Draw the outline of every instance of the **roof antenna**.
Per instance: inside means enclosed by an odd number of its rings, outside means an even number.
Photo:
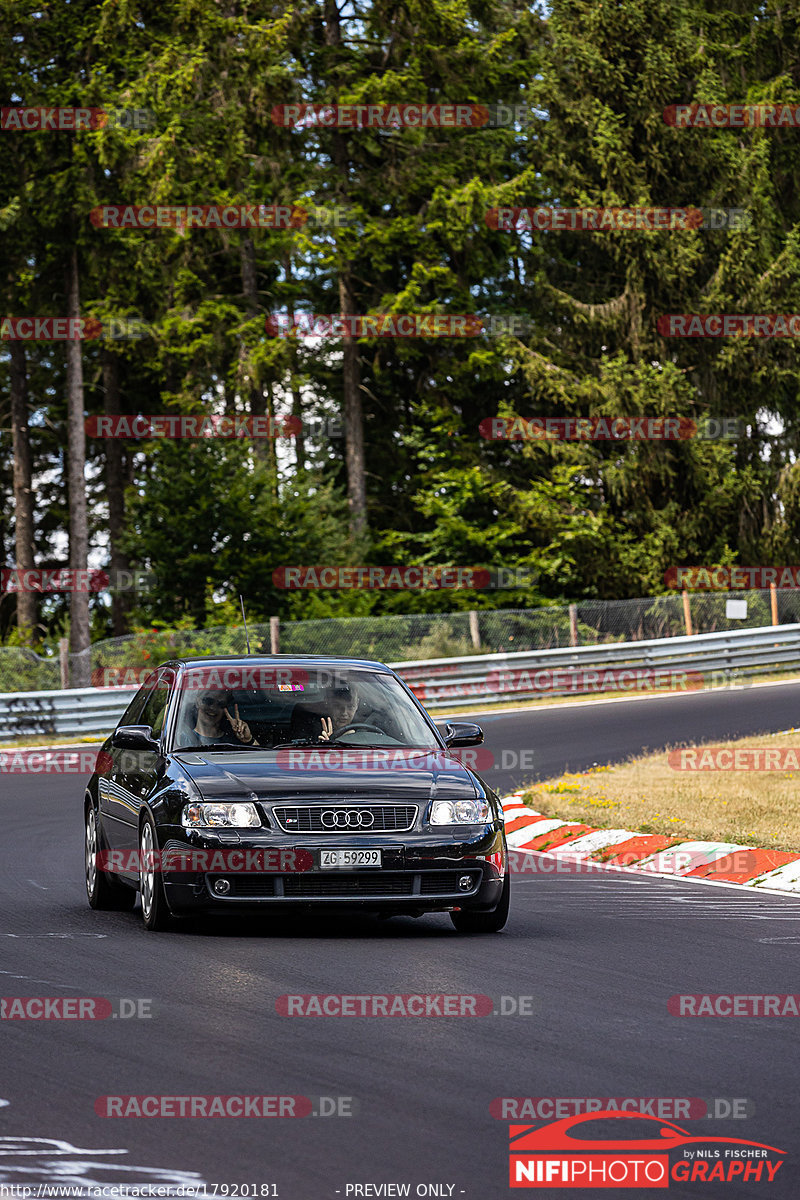
[[[245,632],[248,656],[251,652],[249,638],[242,594],[240,594],[240,601]]]

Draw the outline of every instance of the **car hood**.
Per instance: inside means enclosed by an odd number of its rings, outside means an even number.
[[[431,755],[422,754],[418,765],[412,757],[406,757],[402,766],[373,767],[355,766],[338,767],[307,765],[289,767],[277,762],[275,752],[260,753],[249,751],[198,751],[178,753],[175,758],[206,799],[211,801],[235,797],[249,798],[254,792],[258,799],[273,800],[356,798],[399,800],[422,803],[432,799],[474,799],[479,793],[474,774],[457,760],[442,753]]]

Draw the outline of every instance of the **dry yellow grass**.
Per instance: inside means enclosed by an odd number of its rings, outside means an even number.
[[[524,798],[537,812],[602,828],[622,828],[645,833],[656,833],[693,840],[718,840],[800,852],[800,771],[754,770],[679,770],[669,765],[667,752],[644,756],[614,767],[599,767],[580,774],[571,774],[544,781],[526,790]],[[736,747],[795,748],[800,759],[800,731],[787,734],[753,737],[713,745]]]

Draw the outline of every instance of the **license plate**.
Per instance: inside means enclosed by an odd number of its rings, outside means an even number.
[[[382,867],[382,850],[359,849],[355,850],[340,849],[336,850],[324,850],[320,850],[320,869],[327,869],[361,867]]]

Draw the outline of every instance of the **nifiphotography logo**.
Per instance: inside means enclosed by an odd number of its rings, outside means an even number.
[[[540,1127],[510,1124],[510,1187],[555,1188],[669,1188],[671,1183],[700,1182],[716,1183],[742,1181],[767,1184],[775,1179],[786,1151],[747,1139],[692,1134],[679,1125],[640,1113],[608,1109],[565,1118]]]

